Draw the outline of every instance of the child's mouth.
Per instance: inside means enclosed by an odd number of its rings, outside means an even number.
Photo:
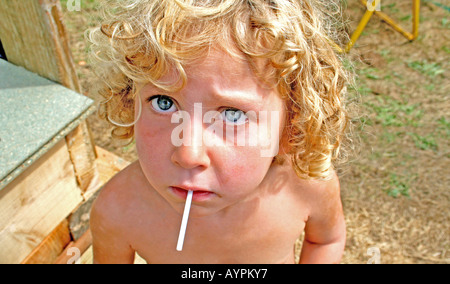
[[[205,201],[211,199],[215,194],[214,192],[206,190],[201,189],[191,188],[187,189],[173,186],[172,185],[171,189],[174,194],[179,197],[183,199],[187,198],[188,191],[191,190],[193,191],[193,201],[198,202]]]

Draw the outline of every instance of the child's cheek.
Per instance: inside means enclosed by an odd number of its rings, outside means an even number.
[[[142,155],[147,158],[159,158],[157,156],[164,154],[163,148],[171,145],[170,140],[170,131],[168,131],[166,127],[153,122],[151,120],[147,120],[141,119],[135,126],[135,133],[136,145],[138,153],[141,159]],[[160,149],[160,151],[152,151],[152,149]]]
[[[223,160],[222,169],[226,169],[223,181],[229,186],[238,188],[245,187],[253,187],[259,185],[266,175],[270,166],[272,159],[270,158],[265,158],[261,157],[259,149],[255,149],[244,147],[238,147],[238,149],[232,153],[228,153],[225,159]]]

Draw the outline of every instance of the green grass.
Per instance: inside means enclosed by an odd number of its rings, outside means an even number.
[[[396,174],[397,173],[391,173],[389,178],[389,182],[385,188],[385,190],[389,196],[396,198],[400,196],[404,196],[410,198],[410,188],[411,178]]]
[[[365,105],[371,109],[376,115],[376,122],[380,124],[385,127],[393,126],[397,127],[410,126],[416,127],[420,126],[420,121],[423,115],[423,111],[420,109],[418,104],[410,105],[389,97],[387,96],[381,96],[377,98],[376,102],[366,102]]]
[[[444,74],[445,70],[437,63],[430,63],[426,60],[421,60],[423,61],[416,61],[408,62],[408,66],[413,69],[419,72],[432,78],[442,74]]]
[[[408,96],[401,95],[401,99],[392,97],[390,92],[392,88],[380,88],[382,93],[378,92],[376,85],[381,84],[396,86],[395,93],[402,93],[410,88],[409,78],[403,74],[399,74],[394,70],[387,71],[369,66],[360,65],[355,70],[357,74],[356,86],[349,91],[355,92],[361,96],[364,113],[368,113],[357,122],[361,125],[362,137],[365,142],[376,137],[379,149],[373,149],[371,158],[380,161],[394,161],[392,166],[385,169],[388,173],[382,188],[387,195],[394,198],[406,197],[411,199],[411,192],[417,176],[415,169],[408,166],[412,159],[416,159],[417,151],[431,151],[437,153],[444,137],[450,138],[450,121],[445,117],[437,117],[432,124],[436,127],[424,128],[430,126],[430,121],[424,118],[426,113],[418,101],[411,101]],[[421,90],[432,91],[439,91],[439,81],[432,80],[443,76],[445,70],[440,64],[423,60],[411,61],[406,64],[410,69],[427,77],[431,82],[420,86]],[[390,62],[394,60],[389,49],[383,49],[378,52],[386,61]],[[364,135],[366,129],[376,135]],[[384,148],[392,152],[381,151]]]
[[[408,132],[407,134],[412,138],[416,147],[421,150],[428,150],[437,151],[438,147],[435,136],[433,134],[429,134],[425,136],[417,135],[419,134],[415,133]]]
[[[440,135],[446,135],[447,138],[450,138],[450,121],[449,121],[444,117],[442,117],[437,120],[437,121],[439,125],[437,129],[438,130]]]
[[[396,7],[396,3],[390,3],[392,4],[384,5],[382,4],[381,9],[383,11],[388,11],[388,13],[395,14],[399,13],[400,12],[399,8]],[[384,2],[380,2],[382,3]]]

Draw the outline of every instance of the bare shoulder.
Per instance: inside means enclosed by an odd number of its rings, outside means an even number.
[[[301,182],[303,187],[307,193],[312,195],[312,197],[320,198],[323,197],[328,197],[331,195],[340,195],[340,184],[339,179],[335,171],[333,170],[329,179],[325,180],[302,180]]]
[[[305,230],[305,240],[306,240],[312,243],[324,244],[339,241],[340,243],[345,242],[345,219],[343,214],[343,210],[340,192],[340,183],[337,174],[333,171],[332,176],[329,180],[317,181],[303,181],[302,183],[306,201],[305,203],[308,208],[308,218]]]
[[[295,173],[291,174],[291,179],[292,188],[294,188],[296,193],[308,206],[310,214],[314,214],[314,211],[322,209],[325,207],[340,207],[341,203],[340,194],[340,184],[338,176],[335,171],[333,171],[330,179],[324,180],[306,180],[298,178]]]
[[[139,165],[136,162],[131,164],[126,168],[117,174],[107,183],[103,187],[99,195],[93,205],[91,213],[91,226],[95,228],[99,221],[103,228],[108,227],[112,230],[120,230],[122,225],[126,224],[127,214],[123,213],[129,212],[129,208],[134,204],[137,198],[137,194],[136,189],[140,187],[136,185],[142,177],[140,177],[141,173]]]
[[[133,263],[134,257],[134,251],[130,237],[130,232],[134,223],[129,221],[133,219],[135,213],[134,206],[138,204],[139,174],[140,168],[138,164],[133,163],[115,176],[102,188],[100,193],[93,205],[90,218],[90,225],[93,243],[94,263]]]
[[[131,164],[127,167],[118,173],[109,181],[104,185],[95,203],[96,207],[99,207],[106,210],[115,208],[115,210],[122,206],[126,206],[125,200],[132,198],[133,194],[133,188],[136,188],[136,183],[140,178],[141,173],[140,168],[137,162]]]

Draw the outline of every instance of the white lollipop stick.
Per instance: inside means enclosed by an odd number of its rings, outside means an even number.
[[[188,191],[187,197],[186,201],[180,230],[178,240],[177,247],[177,251],[182,251],[184,242],[187,225],[191,206],[192,203],[193,191]]]

